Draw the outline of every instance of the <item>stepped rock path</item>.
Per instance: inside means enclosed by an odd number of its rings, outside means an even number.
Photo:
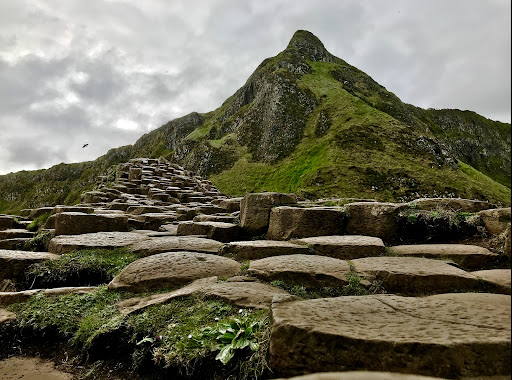
[[[487,377],[495,379],[507,378],[511,375],[510,298],[510,208],[499,208],[486,202],[462,199],[424,198],[407,203],[387,203],[361,199],[339,200],[345,206],[330,206],[338,200],[308,201],[293,194],[271,193],[248,194],[240,198],[231,198],[219,192],[211,182],[163,159],[139,158],[117,165],[115,176],[99,177],[97,190],[83,193],[81,205],[68,206],[60,205],[20,211],[20,215],[0,215],[0,325],[9,326],[17,320],[9,306],[38,295],[90,294],[96,292],[98,284],[84,276],[77,285],[32,290],[26,276],[37,263],[59,260],[78,250],[84,255],[91,249],[122,249],[134,259],[102,285],[108,284],[107,292],[121,290],[134,293],[116,303],[120,319],[188,296],[222,300],[238,307],[268,310],[271,316],[269,362],[273,378],[308,380],[467,378]],[[431,224],[415,223],[420,212],[424,219],[430,212],[458,215],[458,226],[440,226],[438,234]]]

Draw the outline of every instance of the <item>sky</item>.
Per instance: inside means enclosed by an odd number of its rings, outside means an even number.
[[[305,29],[316,35],[331,53],[362,70],[405,102],[425,108],[455,108],[475,111],[491,119],[511,123],[511,0],[154,0],[0,0],[0,173],[47,168],[56,164],[94,160],[112,148],[134,143],[139,137],[171,120],[192,112],[208,112],[217,108],[242,85],[261,62],[285,49],[295,30]]]

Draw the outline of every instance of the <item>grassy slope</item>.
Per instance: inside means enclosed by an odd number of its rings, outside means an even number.
[[[431,168],[429,162],[425,162],[424,157],[412,154],[401,146],[403,138],[412,134],[412,130],[385,113],[379,111],[345,91],[340,82],[332,78],[329,73],[337,64],[310,61],[314,73],[302,76],[302,83],[310,88],[322,102],[309,119],[303,140],[293,154],[274,165],[250,162],[248,157],[243,157],[236,162],[233,168],[211,177],[220,190],[232,195],[240,195],[250,191],[287,191],[319,196],[369,197],[381,200],[391,200],[426,195],[446,195],[451,194],[471,198],[485,199],[510,205],[510,190],[461,162],[456,170],[444,166]],[[315,133],[319,112],[327,112],[332,122],[329,131],[321,138]]]

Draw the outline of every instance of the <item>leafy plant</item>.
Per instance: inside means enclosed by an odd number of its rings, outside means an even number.
[[[193,338],[200,346],[210,346],[212,350],[219,351],[215,359],[220,360],[223,364],[227,364],[233,357],[237,350],[248,348],[253,351],[258,351],[260,346],[257,337],[253,334],[262,328],[263,322],[254,320],[251,316],[247,316],[240,318],[235,318],[226,323],[220,323],[213,327],[206,327],[202,329],[198,337]],[[215,343],[212,347],[211,343],[212,339]]]

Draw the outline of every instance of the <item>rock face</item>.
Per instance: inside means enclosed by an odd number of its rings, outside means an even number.
[[[249,275],[268,281],[279,280],[289,283],[302,285],[308,288],[317,288],[327,286],[335,286],[339,287],[347,284],[347,276],[350,271],[349,265],[344,261],[328,257],[321,256],[296,254],[293,255],[269,257],[251,262],[248,271]]]
[[[309,254],[310,252],[309,248],[305,246],[283,241],[259,240],[253,241],[244,241],[228,243],[222,247],[221,254],[227,256],[233,256],[237,259],[242,260],[251,260],[260,259],[272,256],[299,254]]]
[[[325,207],[303,208],[281,206],[271,210],[269,228],[267,234],[267,239],[272,240],[288,240],[294,238],[302,238],[314,236],[333,235],[339,235],[344,233],[346,222],[346,215],[343,209],[332,207]]]
[[[452,260],[463,268],[469,270],[473,270],[492,266],[498,259],[499,255],[491,252],[487,249],[482,247],[472,245],[452,244],[419,244],[417,245],[408,245],[396,246],[389,248],[393,253],[400,256],[432,258],[437,259],[448,259]]]
[[[294,243],[306,245],[312,249],[314,253],[318,255],[327,256],[347,260],[364,257],[379,256],[385,254],[385,248],[384,244],[380,238],[354,235],[342,236],[338,236],[322,236],[293,240]]]
[[[128,231],[128,217],[124,215],[103,215],[69,212],[56,214],[55,221],[55,227],[56,235],[74,235],[97,232],[114,231]]]
[[[272,208],[277,206],[298,203],[295,194],[271,193],[257,193],[255,194],[248,194],[242,199],[240,207],[240,224],[243,229],[249,233],[255,235],[265,233],[268,227],[269,223],[270,212]]]
[[[277,376],[291,376],[310,372],[359,370],[401,372],[444,377],[468,377],[502,375],[510,374],[510,359],[511,350],[510,327],[511,308],[509,296],[477,293],[437,295],[421,298],[386,295],[359,297],[344,297],[282,303],[273,303],[272,308],[273,322],[270,345],[270,360],[271,368]]]
[[[457,198],[421,198],[410,202],[410,205],[414,205],[414,207],[420,210],[426,210],[430,211],[435,210],[438,208],[449,209],[460,212],[472,212],[472,213],[493,208],[497,206],[485,201],[472,200]]]
[[[2,215],[0,215],[0,230],[10,229],[13,228],[14,224],[14,217],[10,216]]]
[[[504,294],[511,294],[511,269],[492,269],[490,270],[486,270],[471,272],[471,274],[483,280],[483,281],[496,287],[498,291]]]
[[[383,287],[389,292],[395,292],[411,294],[427,294],[458,291],[465,290],[478,289],[479,285],[479,279],[469,273],[440,260],[410,257],[375,257],[358,259],[352,261],[356,271],[360,275],[368,279],[380,281]]]
[[[143,258],[131,263],[114,278],[109,285],[109,289],[123,289],[133,291],[141,291],[152,289],[183,285],[198,279],[214,276],[225,277],[230,277],[236,274],[240,269],[240,264],[233,260],[219,256],[201,253],[191,252],[167,252]]]
[[[396,232],[397,228],[397,216],[400,210],[406,206],[402,204],[371,202],[358,202],[345,205],[346,212],[350,215],[346,229],[347,234],[379,237],[385,241],[390,240]]]

